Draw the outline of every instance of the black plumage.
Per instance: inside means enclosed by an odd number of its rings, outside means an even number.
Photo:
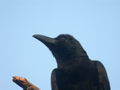
[[[58,67],[57,68],[53,70],[51,78],[52,90],[110,90],[110,86],[106,71],[103,65],[103,64],[98,61],[96,61],[90,60],[86,52],[82,47],[78,41],[73,37],[70,35],[66,34],[62,34],[55,38],[52,38],[41,35],[36,34],[32,36],[34,37],[42,42],[49,48],[53,55],[56,59]]]

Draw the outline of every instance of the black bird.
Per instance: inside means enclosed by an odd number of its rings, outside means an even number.
[[[56,58],[58,68],[57,66],[57,68],[53,70],[51,78],[52,88],[52,90],[110,90],[110,86],[107,74],[105,69],[102,63],[98,61],[94,61],[90,60],[86,52],[82,47],[80,43],[73,37],[70,35],[66,34],[62,34],[55,38],[52,38],[37,34],[36,34],[32,36],[39,40],[47,46],[50,50],[55,58]]]

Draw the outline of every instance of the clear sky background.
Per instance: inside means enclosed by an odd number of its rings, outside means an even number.
[[[26,78],[42,90],[51,90],[51,86],[50,81],[51,73],[54,68],[56,68],[56,62],[54,58],[48,48],[40,42],[32,37],[33,34],[41,34],[52,37],[56,37],[60,34],[65,33],[73,35],[77,40],[79,40],[91,59],[101,61],[104,65],[107,71],[111,86],[112,90],[119,90],[120,82],[120,0],[0,0],[0,90],[23,90],[18,86],[12,82],[12,76],[21,76]]]

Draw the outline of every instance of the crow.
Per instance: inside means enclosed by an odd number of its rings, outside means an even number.
[[[68,34],[61,34],[55,38],[51,38],[43,35],[38,34],[34,34],[33,37],[39,40],[43,43],[49,48],[56,60],[57,64],[57,68],[55,68],[52,72],[51,78],[51,82],[52,90],[110,90],[110,85],[108,77],[105,69],[102,63],[99,61],[94,60],[94,61],[90,59],[89,58],[86,52],[78,41],[72,36]]]

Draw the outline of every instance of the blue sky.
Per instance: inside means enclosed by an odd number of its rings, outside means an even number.
[[[37,33],[52,37],[55,37],[63,33],[67,33],[72,35],[79,41],[87,52],[91,60],[97,60],[101,61],[104,65],[107,71],[109,78],[112,90],[119,90],[120,72],[120,56],[119,58],[120,50],[120,0],[1,0],[0,3],[0,61],[1,59],[0,68],[0,90],[23,90],[12,82],[12,76],[20,76],[25,77],[34,84],[38,86],[42,90],[51,90],[50,79],[52,70],[56,67],[56,62],[54,58],[48,48],[40,42],[34,39],[32,35]]]

